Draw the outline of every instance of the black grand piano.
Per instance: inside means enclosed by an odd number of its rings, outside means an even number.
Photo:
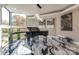
[[[39,35],[47,36],[48,35],[48,31],[40,31],[40,29],[36,27],[28,27],[29,31],[30,32],[26,32],[26,35],[32,37]]]
[[[44,36],[43,40],[44,38],[44,41],[43,42],[46,47],[47,45],[47,39],[48,31],[40,31],[40,29],[36,27],[28,27],[29,32],[26,32],[27,40],[28,45],[31,47],[31,51],[32,49],[33,43],[36,43],[34,41],[38,40],[38,42],[40,38],[38,37],[40,36]],[[32,39],[35,37],[37,37],[37,39]],[[38,45],[40,43],[35,44]],[[31,45],[30,43],[31,41]],[[47,51],[46,50],[46,52],[47,52]]]
[[[36,27],[28,27],[29,31],[30,32],[26,32],[27,39],[28,43],[28,45],[30,45],[29,42],[31,41],[31,37],[33,40],[34,37],[39,36],[41,35],[45,37],[45,38],[47,42],[47,39],[48,31],[40,31],[40,29]],[[36,39],[39,40],[39,38]],[[32,44],[31,43],[31,45],[32,45]]]

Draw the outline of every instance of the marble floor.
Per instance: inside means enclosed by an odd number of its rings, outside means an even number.
[[[12,45],[13,50],[11,54],[12,55],[78,55],[79,53],[79,42],[75,42],[77,41],[71,39],[67,37],[55,36],[47,36],[47,38],[43,36],[36,36],[38,37],[30,38],[30,40],[28,44],[28,39],[26,38],[22,40],[19,40],[13,43],[13,47]],[[6,53],[2,53],[6,55],[7,54],[8,54],[8,50],[7,49],[7,53]]]

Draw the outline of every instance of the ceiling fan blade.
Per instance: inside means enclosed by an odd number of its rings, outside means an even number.
[[[38,4],[37,3],[38,8],[42,9],[40,8],[43,8]]]

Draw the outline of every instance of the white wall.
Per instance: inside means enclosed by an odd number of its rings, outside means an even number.
[[[76,5],[72,7],[63,11],[58,13],[59,14],[52,15],[54,14],[44,16],[42,16],[46,18],[47,17],[51,18],[49,17],[56,18],[55,21],[55,26],[57,26],[53,29],[49,29],[49,35],[62,35],[67,36],[77,41],[79,41],[79,5]],[[72,12],[72,20],[73,24],[72,22],[73,28],[72,26],[73,30],[71,31],[61,31],[61,16],[65,14],[69,13]]]
[[[26,22],[27,27],[38,27],[38,23],[37,19],[33,18],[28,19],[30,18],[28,18]]]
[[[38,24],[39,21],[37,19],[33,18],[28,18],[27,21],[27,27],[39,27],[39,22]],[[50,36],[55,35],[55,28],[47,28],[43,27],[45,28],[38,28],[42,31],[46,31],[47,29],[49,33],[48,33]],[[54,18],[53,16],[52,18]],[[44,17],[43,16],[43,18],[44,18]],[[46,17],[45,16],[45,18],[46,18]]]
[[[48,29],[49,33],[49,35],[64,35],[70,37],[75,40],[78,41],[79,41],[79,5],[77,5],[75,6],[70,8],[62,12],[60,12],[54,15],[53,14],[47,15],[43,15],[40,17],[47,18],[45,17],[49,18],[53,17],[51,18],[56,18],[55,22],[55,26],[57,26],[53,29],[52,27],[52,29]],[[61,15],[62,15],[72,12],[72,16],[73,26],[73,31],[61,31]],[[31,23],[28,23],[32,26],[33,23],[33,26],[37,26],[38,22],[37,22],[33,20]],[[44,30],[43,27],[42,30]],[[45,29],[46,29],[46,28],[45,27]]]
[[[57,17],[56,26],[56,34],[59,35],[64,35],[72,38],[77,41],[79,41],[79,9],[74,9],[76,10],[69,11],[64,13],[64,14],[67,13],[72,12],[72,16],[73,26],[73,31],[61,31],[61,15],[55,16]]]

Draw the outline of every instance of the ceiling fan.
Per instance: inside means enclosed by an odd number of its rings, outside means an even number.
[[[36,4],[38,8],[42,9],[40,8],[42,8],[40,4]]]

